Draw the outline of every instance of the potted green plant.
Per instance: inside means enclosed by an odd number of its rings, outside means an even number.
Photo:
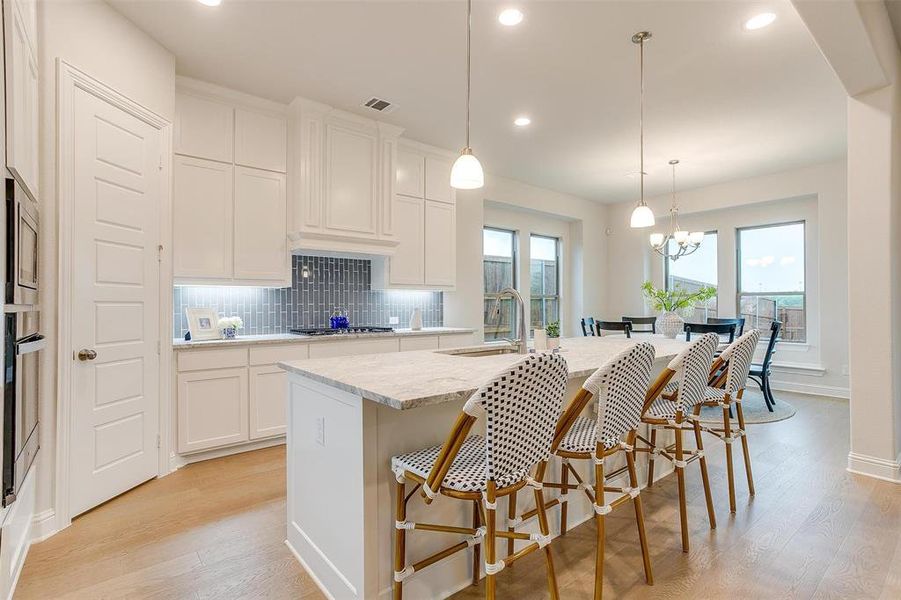
[[[555,350],[559,348],[560,328],[559,321],[548,322],[546,326],[547,344],[549,350]]]
[[[684,328],[684,320],[682,315],[687,309],[692,309],[698,304],[706,301],[716,296],[717,290],[712,286],[704,286],[695,291],[687,290],[677,283],[670,290],[655,288],[649,280],[642,285],[642,292],[652,309],[662,313],[657,319],[656,326],[657,330],[668,338],[675,338]]]

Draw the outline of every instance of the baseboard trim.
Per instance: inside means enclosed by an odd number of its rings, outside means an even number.
[[[893,461],[865,455],[849,452],[847,470],[853,473],[895,483],[901,484],[901,454]]]
[[[285,435],[273,438],[227,447],[208,450],[190,454],[172,454],[169,461],[170,473],[171,473],[189,464],[193,463],[237,454],[285,444],[286,440]]]
[[[850,389],[846,387],[831,386],[783,381],[772,379],[770,380],[771,388],[775,391],[785,391],[810,395],[817,395],[845,399],[850,399]]]
[[[38,543],[47,539],[61,530],[58,525],[56,512],[52,507],[34,515],[32,522],[31,543]]]
[[[324,595],[330,600],[334,600],[334,596],[330,592],[324,585],[290,542],[286,538],[285,543],[289,550],[299,562],[306,572]]]

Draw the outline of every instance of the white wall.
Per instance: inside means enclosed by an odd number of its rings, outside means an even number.
[[[42,326],[48,338],[48,350],[44,352],[41,382],[41,448],[38,459],[37,514],[45,519],[44,528],[52,528],[51,512],[53,504],[57,370],[55,351],[57,340],[57,247],[58,231],[56,193],[56,62],[58,57],[170,121],[174,119],[175,60],[173,55],[103,2],[91,0],[71,0],[66,2],[48,1],[38,2],[38,11],[40,123],[41,213]]]
[[[603,235],[606,224],[606,207],[584,199],[521,183],[513,180],[486,174],[486,186],[478,190],[457,192],[457,291],[444,294],[444,319],[446,325],[477,328],[481,337],[483,321],[482,229],[484,225],[504,226],[527,233],[531,231],[565,237],[568,250],[564,256],[563,278],[566,285],[561,335],[579,335],[579,317],[583,314],[599,313],[602,308],[603,285],[606,278],[606,242]],[[526,291],[528,286],[519,286]]]
[[[718,230],[719,316],[733,316],[736,311],[736,228],[797,220],[806,220],[806,280],[809,341],[804,345],[780,344],[775,361],[783,366],[774,373],[774,387],[846,397],[849,389],[848,366],[847,188],[846,166],[843,160],[778,174],[742,180],[679,193],[680,223],[689,230]],[[633,203],[612,205],[608,216],[613,232],[608,238],[609,273],[616,273],[617,285],[607,285],[606,305],[609,311],[598,316],[615,319],[630,313],[648,313],[640,292],[640,284],[648,278],[660,287],[663,283],[663,260],[649,248],[647,230],[631,230],[628,225]],[[659,222],[653,230],[664,231],[668,225],[669,195],[648,200]]]

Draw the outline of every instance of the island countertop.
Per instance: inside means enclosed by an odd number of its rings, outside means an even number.
[[[518,361],[522,356],[516,353],[485,356],[464,356],[465,349],[449,350],[432,350],[281,362],[279,366],[289,372],[360,396],[365,399],[397,409],[403,410],[468,398],[478,387],[502,370]],[[568,338],[561,340],[561,351],[566,359],[571,379],[586,377],[619,352],[640,341],[650,341],[655,347],[657,358],[673,357],[688,344],[682,340],[668,339],[660,335],[634,335],[632,339],[618,336]],[[483,349],[498,347],[490,345],[477,347]]]

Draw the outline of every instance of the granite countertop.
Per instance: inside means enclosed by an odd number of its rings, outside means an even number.
[[[459,355],[461,348],[450,350],[420,351],[354,356],[352,362],[342,358],[329,358],[282,362],[278,365],[287,371],[337,388],[389,407],[402,410],[468,398],[478,387],[501,371],[519,360],[522,356],[515,353],[474,357]],[[570,379],[586,377],[615,355],[638,341],[650,341],[655,347],[658,360],[671,359],[688,344],[684,341],[664,338],[660,335],[634,335],[631,340],[621,336],[566,338],[561,341],[561,350],[567,361]],[[476,348],[485,349],[507,346],[505,344],[490,344]]]
[[[330,336],[307,336],[288,333],[261,335],[240,335],[234,339],[228,340],[224,339],[189,341],[177,338],[173,339],[172,345],[175,350],[194,348],[204,348],[253,345],[258,344],[298,343],[323,342],[366,338],[391,337],[426,336],[474,333],[475,329],[448,327],[430,327],[415,331],[408,329],[397,329],[392,332],[345,334]]]

